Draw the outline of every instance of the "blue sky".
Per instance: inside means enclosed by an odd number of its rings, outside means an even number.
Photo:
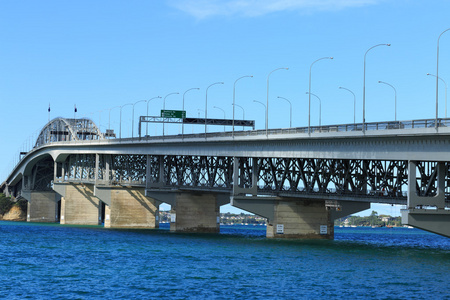
[[[264,128],[264,108],[253,100],[265,102],[267,75],[276,68],[285,67],[290,69],[273,72],[270,78],[269,109],[269,128],[289,127],[289,105],[277,96],[288,98],[293,104],[293,126],[308,126],[308,78],[310,64],[318,58],[332,56],[333,60],[318,61],[313,67],[312,92],[321,98],[322,106],[322,124],[353,123],[353,96],[338,86],[347,87],[356,94],[356,121],[362,122],[363,58],[366,51],[376,44],[389,43],[393,46],[373,48],[367,55],[366,82],[366,122],[394,120],[394,89],[377,82],[381,80],[392,84],[397,90],[397,120],[435,118],[435,80],[426,73],[436,74],[436,48],[438,35],[450,26],[448,19],[450,2],[441,0],[422,1],[418,0],[249,0],[195,1],[191,0],[129,1],[26,1],[0,0],[0,101],[2,110],[0,175],[5,178],[19,152],[29,147],[49,118],[47,110],[50,102],[52,117],[72,117],[75,103],[78,110],[77,117],[91,117],[105,131],[111,114],[111,128],[119,133],[119,109],[113,107],[175,92],[181,93],[166,98],[166,109],[181,109],[183,93],[190,88],[199,87],[185,95],[187,115],[193,117],[205,114],[205,88],[218,80],[225,84],[211,87],[208,92],[208,117],[223,118],[223,112],[213,106],[224,109],[227,119],[232,117],[232,96],[234,80],[245,75],[255,76],[240,80],[236,86],[236,103],[244,107],[246,119],[255,120],[257,129]],[[439,77],[450,80],[450,30],[440,38]],[[131,135],[131,105],[123,108],[122,137]],[[158,115],[163,104],[161,98],[150,101],[150,115]],[[311,125],[318,125],[318,102],[313,98],[311,108]],[[445,117],[444,89],[441,84],[439,117]],[[135,105],[135,115],[145,115],[145,102]],[[150,125],[150,135],[161,134],[162,127]],[[179,134],[180,127],[166,126],[167,134]],[[186,132],[199,132],[204,128],[186,127]],[[242,111],[237,107],[236,117],[242,116]]]

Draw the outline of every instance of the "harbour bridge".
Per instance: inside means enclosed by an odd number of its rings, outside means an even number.
[[[193,232],[218,232],[220,224],[219,214],[220,205],[229,204],[267,218],[267,237],[310,238],[332,239],[334,235],[333,224],[336,219],[370,208],[370,203],[402,204],[406,207],[402,212],[402,223],[446,236],[450,236],[450,212],[449,208],[450,178],[450,119],[417,120],[278,129],[237,131],[128,138],[112,138],[111,130],[103,134],[90,119],[73,119],[57,118],[50,121],[41,131],[32,150],[24,154],[0,187],[3,192],[17,199],[23,198],[28,201],[27,220],[33,222],[59,222],[63,224],[103,225],[112,228],[158,228],[158,205],[164,202],[171,205],[170,231]]]

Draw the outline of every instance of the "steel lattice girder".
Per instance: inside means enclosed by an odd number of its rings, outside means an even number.
[[[354,160],[334,159],[269,158],[239,158],[239,177],[236,184],[244,189],[257,185],[259,192],[272,194],[281,193],[332,193],[338,195],[375,195],[384,192],[384,196],[402,197],[402,191],[407,191],[408,165],[406,161]],[[231,189],[233,185],[233,157],[184,156],[118,155],[99,155],[98,170],[97,177],[103,179],[110,178],[111,183],[116,184],[133,183],[144,184],[148,178],[151,183],[160,182],[167,186],[198,188],[220,188]],[[68,155],[65,162],[66,176],[68,180],[91,181],[95,179],[96,154]],[[416,192],[422,196],[432,196],[436,194],[436,162],[417,162],[418,177],[416,181]],[[446,187],[450,184],[449,173],[450,164],[446,165]],[[252,182],[255,171],[257,182]],[[109,174],[106,174],[106,167],[109,163]]]
[[[371,191],[388,191],[393,194],[401,190],[407,183],[407,161],[380,161],[309,159],[273,158],[263,158],[258,160],[258,182],[259,190],[270,192],[304,192],[311,193],[316,192],[320,193],[353,194],[366,194],[369,187]]]
[[[164,181],[166,185],[173,186],[177,186],[221,188],[232,188],[232,180],[233,166],[231,157],[216,157],[194,156],[164,156]]]

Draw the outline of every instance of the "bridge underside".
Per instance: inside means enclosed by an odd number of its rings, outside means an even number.
[[[163,202],[171,204],[172,208],[171,230],[187,232],[217,232],[219,228],[219,216],[220,206],[228,203],[268,219],[267,236],[278,238],[333,238],[333,220],[370,208],[370,202],[407,204],[408,210],[403,213],[403,223],[450,237],[446,193],[450,185],[449,163],[425,162],[336,159],[231,157],[152,155],[73,154],[64,156],[55,162],[49,157],[36,164],[22,179],[20,194],[29,201],[29,221],[59,221],[63,224],[74,224],[95,225],[103,223],[108,227],[158,228],[158,205]]]

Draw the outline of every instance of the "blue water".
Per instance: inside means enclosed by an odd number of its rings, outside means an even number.
[[[0,295],[10,299],[161,299],[345,299],[450,299],[450,239],[415,229],[397,228],[335,228],[335,241],[273,240],[265,238],[265,228],[261,226],[221,226],[221,234],[188,234],[170,233],[166,224],[162,224],[160,230],[114,230],[97,227],[81,227],[28,223],[0,222]]]

